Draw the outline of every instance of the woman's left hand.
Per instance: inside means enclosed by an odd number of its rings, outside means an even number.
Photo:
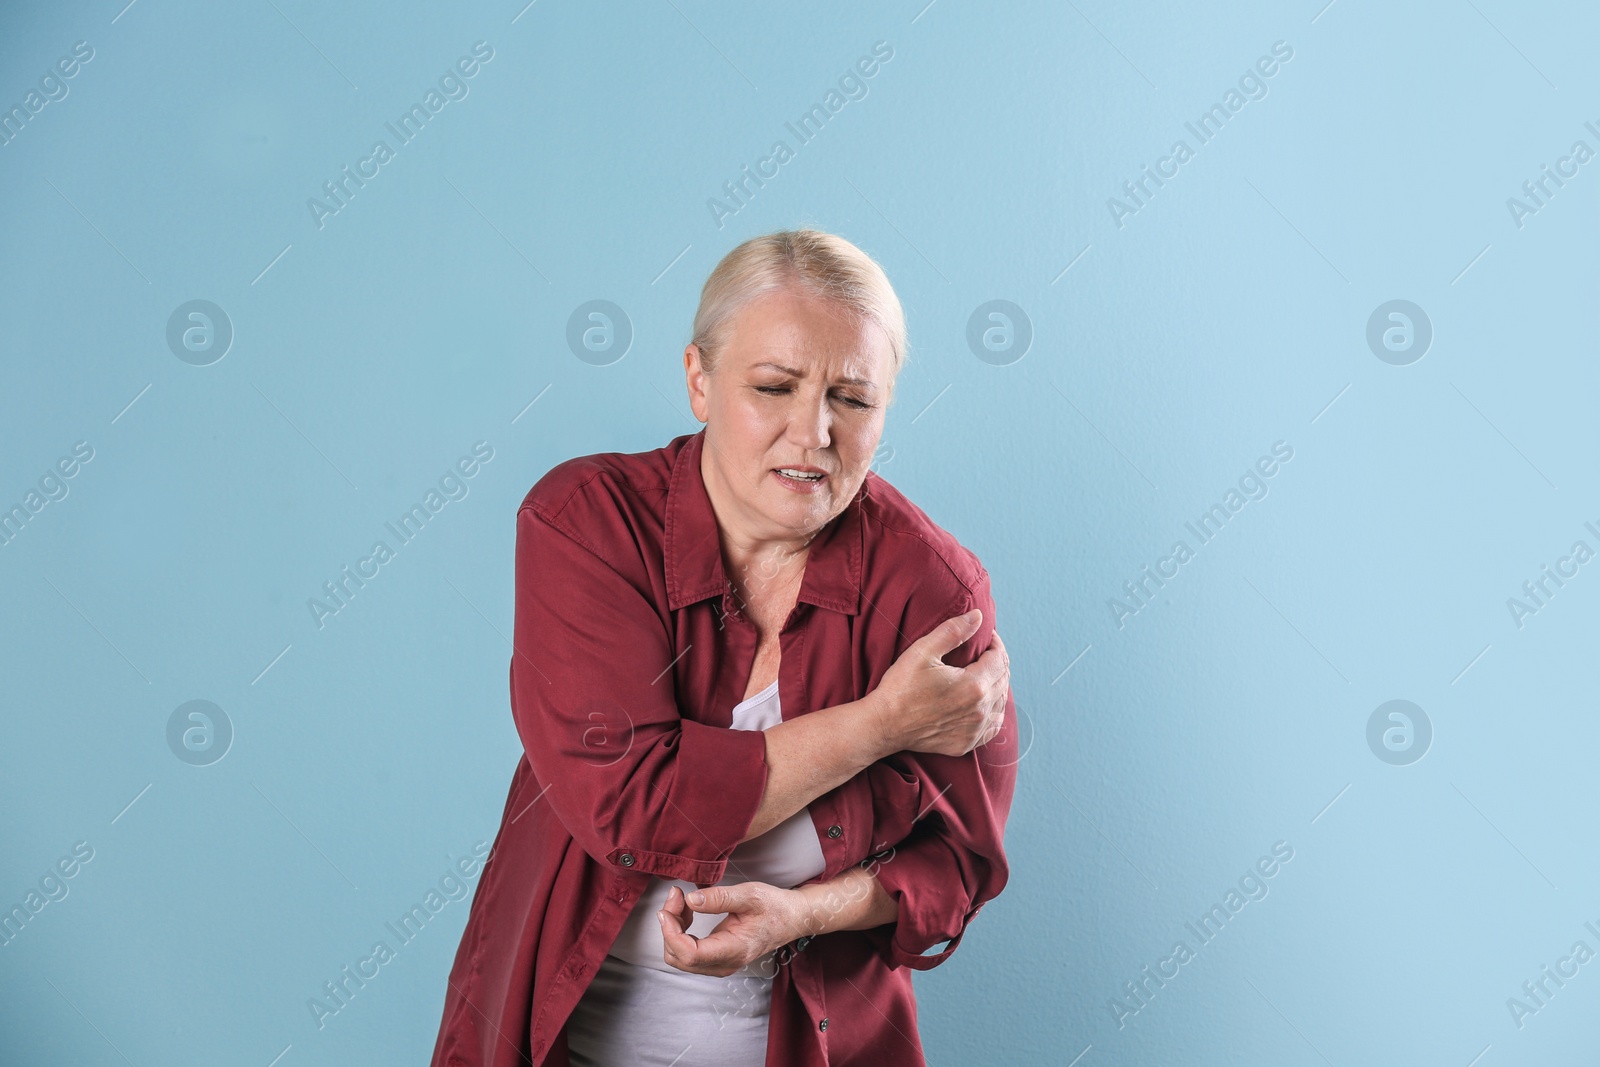
[[[665,943],[664,961],[685,972],[725,977],[801,936],[802,900],[799,891],[782,889],[766,883],[750,881],[731,885],[716,885],[698,891],[704,902],[692,905],[677,885],[671,886],[665,906],[658,914]],[[728,914],[710,933],[698,938],[686,932],[696,913]]]

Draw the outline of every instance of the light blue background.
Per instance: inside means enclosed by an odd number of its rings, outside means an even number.
[[[1506,1003],[1600,922],[1594,795],[1597,563],[1590,563],[1519,629],[1505,603],[1600,521],[1595,356],[1597,161],[1518,226],[1505,203],[1600,121],[1591,7],[1482,0],[1413,4],[900,3],[760,11],[701,2],[390,4],[112,2],[9,5],[0,20],[0,104],[9,109],[80,39],[95,56],[0,154],[0,506],[9,507],[80,440],[95,456],[0,554],[4,726],[0,903],[9,909],[79,840],[95,855],[0,954],[0,1059],[9,1064],[378,1064],[426,1062],[468,903],[453,901],[320,1030],[306,1003],[496,827],[519,747],[507,704],[515,506],[549,466],[580,453],[647,450],[692,430],[680,361],[701,282],[744,237],[801,224],[841,233],[881,260],[906,306],[912,345],[878,470],[977,553],[991,571],[1029,749],[1007,834],[1013,877],[948,962],[916,979],[931,1064],[1541,1064],[1577,1062],[1600,1038],[1600,962],[1590,962],[1519,1029]],[[306,604],[481,439],[495,458],[349,605],[319,630]],[[495,58],[322,229],[305,205],[480,39]],[[1120,1029],[1109,1003],[1279,840],[1295,850],[1268,888]],[[1107,605],[1280,439],[1295,456],[1121,629]],[[1120,229],[1106,206],[1279,40],[1294,57]],[[881,39],[894,58],[721,228],[707,205]],[[236,332],[225,359],[197,368],[167,348],[167,317],[193,298],[220,304]],[[194,698],[222,706],[236,732],[225,759],[194,768],[168,750],[168,716]],[[1435,737],[1420,762],[1392,767],[1367,748],[1368,715],[1396,697],[1425,708]],[[592,298],[620,304],[635,332],[625,358],[597,367],[567,349],[567,316]],[[1393,367],[1366,346],[1367,317],[1391,298],[1420,304],[1435,334],[1421,361]],[[997,367],[968,349],[967,317],[991,298],[1019,304],[1035,331],[1023,358]]]

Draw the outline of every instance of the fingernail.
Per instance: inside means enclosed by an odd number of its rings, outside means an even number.
[[[695,905],[702,905],[704,902],[704,893],[697,891],[688,895],[688,900]]]

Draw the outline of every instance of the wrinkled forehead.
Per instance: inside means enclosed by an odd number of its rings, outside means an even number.
[[[891,373],[892,351],[887,335],[875,321],[836,305],[823,312],[817,304],[803,310],[769,304],[749,316],[741,315],[730,338],[727,354],[746,369],[801,378],[820,378],[870,387],[887,385]]]

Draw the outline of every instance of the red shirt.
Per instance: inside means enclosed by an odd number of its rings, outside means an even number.
[[[643,453],[582,456],[556,465],[530,490],[518,511],[510,707],[524,748],[450,975],[432,1067],[568,1067],[565,1023],[652,875],[709,886],[719,881],[761,803],[767,771],[763,733],[731,729],[731,710],[744,697],[757,646],[757,629],[741,613],[724,570],[717,522],[699,470],[704,430]],[[991,742],[962,757],[902,752],[878,762],[808,805],[826,862],[821,883],[866,860],[899,909],[896,923],[799,939],[780,950],[772,984],[767,1067],[923,1066],[911,972],[946,960],[983,904],[999,894],[1009,878],[1002,840],[1019,758],[1015,697],[1008,696],[1004,728]],[[963,667],[987,649],[996,623],[989,575],[978,559],[882,478],[869,472],[857,496],[811,542],[798,599],[780,634],[779,694],[783,719],[865,697],[907,646],[950,617],[981,607],[982,627],[945,661]]]

